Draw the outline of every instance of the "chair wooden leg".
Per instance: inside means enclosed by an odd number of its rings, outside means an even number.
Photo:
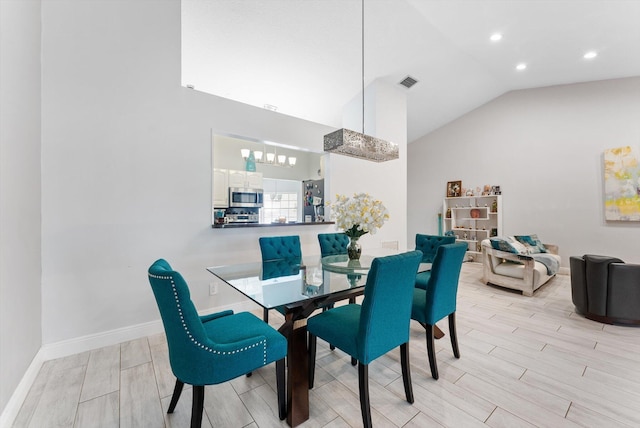
[[[402,373],[405,392],[407,402],[414,403],[414,399],[411,380],[410,367],[409,350],[408,343],[405,343],[400,346],[401,355],[401,359]]]
[[[455,358],[460,358],[460,354],[458,345],[457,336],[455,317],[455,311],[448,316],[449,328],[451,338],[451,342]]]
[[[180,396],[183,389],[184,383],[178,379],[176,379],[174,390],[170,404],[167,413],[172,414],[174,411]]]
[[[265,308],[263,308],[263,321],[266,323],[268,323],[269,315],[269,309]]]
[[[192,407],[191,424],[191,428],[201,428],[203,412],[204,394],[204,389],[205,387],[201,385],[199,386],[193,385],[193,398]]]
[[[428,355],[431,372],[433,378],[437,380],[439,377],[438,372],[435,352],[434,333],[434,327],[430,325],[427,325],[426,332],[426,339]]]
[[[368,365],[361,363],[358,364],[359,386],[359,392],[360,398],[361,410],[363,421],[363,428],[371,428],[372,426],[369,392],[368,379]]]
[[[313,389],[314,385],[315,371],[316,356],[316,352],[317,340],[315,335],[308,333],[308,337],[309,341],[308,345],[309,351],[308,370],[309,370],[308,374],[309,380],[309,389]]]
[[[277,391],[278,406],[279,412],[279,416],[280,420],[284,420],[287,415],[287,409],[285,385],[285,358],[276,361],[276,369]]]

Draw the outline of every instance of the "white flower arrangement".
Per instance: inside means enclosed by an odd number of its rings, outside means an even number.
[[[369,232],[373,234],[380,228],[389,217],[388,211],[381,201],[373,199],[369,194],[363,193],[359,193],[350,198],[343,195],[336,195],[336,202],[328,204],[332,207],[331,217],[335,219],[337,228],[342,229],[346,235],[352,238],[357,238]]]

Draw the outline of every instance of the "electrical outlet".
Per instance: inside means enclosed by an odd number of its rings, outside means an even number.
[[[214,295],[218,293],[218,287],[216,283],[212,282],[209,285],[209,295]]]

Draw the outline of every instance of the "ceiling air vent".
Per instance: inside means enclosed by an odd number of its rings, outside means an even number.
[[[407,87],[405,88],[410,88],[419,81],[410,76],[406,76],[401,82],[398,83],[401,85]]]

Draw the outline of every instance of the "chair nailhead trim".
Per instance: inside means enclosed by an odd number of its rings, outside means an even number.
[[[149,277],[162,280],[168,280],[170,281],[176,303],[177,308],[181,321],[183,327],[190,340],[198,347],[212,353],[219,355],[233,355],[256,347],[262,344],[263,348],[263,364],[266,365],[267,357],[267,352],[266,339],[264,339],[251,345],[231,351],[227,351],[221,352],[211,348],[201,343],[195,339],[189,330],[186,324],[182,311],[179,299],[173,278],[170,276],[161,276],[148,273]]]

